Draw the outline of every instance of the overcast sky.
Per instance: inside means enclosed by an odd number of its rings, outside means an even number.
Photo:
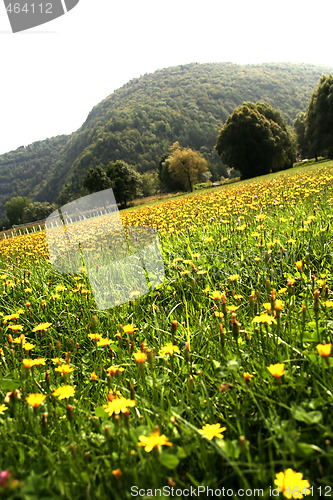
[[[304,0],[197,0],[83,0],[67,14],[39,27],[12,35],[3,1],[0,0],[0,154],[30,143],[60,134],[69,134],[81,126],[92,107],[131,79],[165,67],[193,62],[218,62],[251,63],[274,62],[301,62],[333,66],[332,34],[333,0],[308,1]]]

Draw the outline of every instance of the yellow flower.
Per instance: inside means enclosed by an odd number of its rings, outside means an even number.
[[[53,324],[49,323],[40,323],[40,324],[33,328],[32,332],[43,331],[45,331]]]
[[[20,337],[18,337],[12,340],[12,343],[19,344],[24,344],[25,342],[25,335],[23,334],[21,334]]]
[[[64,375],[65,375],[75,370],[68,364],[64,364],[59,366],[54,370]]]
[[[7,327],[13,331],[21,331],[23,330],[23,326],[21,325],[10,325]]]
[[[8,410],[8,408],[5,404],[1,404],[0,407],[0,413],[4,413],[4,411]]]
[[[263,303],[263,307],[264,307],[266,311],[271,311],[271,303]]]
[[[330,308],[332,308],[333,306],[333,302],[332,300],[328,300],[324,302],[325,307]]]
[[[67,385],[63,385],[65,386],[61,386],[52,393],[53,396],[58,397],[59,400],[66,399],[67,399],[74,396],[75,390],[73,386]]]
[[[34,366],[35,366],[34,360],[30,359],[23,359],[22,362],[25,368],[28,370]]]
[[[226,430],[226,427],[221,427],[219,423],[217,424],[207,424],[203,426],[201,430],[199,430],[200,433],[209,440],[211,440],[215,437],[218,437],[223,439],[224,437],[222,433]]]
[[[211,297],[214,301],[220,301],[222,297],[222,293],[219,291],[213,291]]]
[[[174,345],[171,343],[167,343],[160,351],[160,355],[164,357],[167,353],[168,354],[171,356],[173,356],[175,352],[176,353],[180,354],[180,350],[179,350],[178,346]]]
[[[136,352],[138,353],[133,353],[135,360],[138,364],[142,364],[146,361],[147,357],[146,353],[142,352]]]
[[[123,397],[119,397],[121,398],[113,398],[110,402],[110,399],[107,404],[108,405],[103,405],[105,412],[110,414],[111,416],[113,413],[117,414],[121,413],[125,413],[128,411],[128,407],[134,407],[135,405],[135,401],[130,399],[127,399]]]
[[[46,363],[46,358],[38,358],[34,360],[34,365],[36,366],[45,365]]]
[[[300,261],[296,261],[295,264],[298,270],[302,269],[303,265],[303,261],[301,259]]]
[[[302,499],[304,495],[303,496],[302,492],[306,493],[306,495],[310,495],[310,484],[308,480],[303,480],[303,474],[296,472],[289,468],[283,472],[277,473],[274,483],[279,489],[279,492],[283,493],[284,497],[291,499],[293,498],[298,499]]]
[[[137,330],[137,328],[136,328],[132,325],[130,324],[126,324],[128,325],[123,326],[123,330],[124,332],[129,334],[133,334],[135,330]]]
[[[235,275],[231,275],[229,278],[231,282],[236,281],[238,280],[239,276],[239,274],[233,274]]]
[[[275,378],[279,378],[283,376],[284,374],[285,363],[278,363],[276,364],[272,364],[268,367],[267,368],[273,377],[274,376]]]
[[[243,374],[245,382],[249,382],[250,380],[253,376],[253,375],[248,372],[244,372],[244,374]]]
[[[154,448],[159,447],[164,445],[168,446],[172,446],[172,443],[170,443],[168,438],[164,435],[160,435],[158,430],[147,436],[143,435],[139,436],[140,443],[139,441],[138,446],[142,446],[146,447],[144,448],[146,452],[151,452]]]
[[[266,313],[264,313],[259,316],[257,316],[251,321],[254,323],[261,323],[270,325],[273,323],[277,324],[276,323],[276,319]]]
[[[215,311],[214,313],[216,317],[223,318],[224,316],[223,312]]]
[[[328,344],[318,344],[316,347],[318,352],[322,357],[326,357],[330,356],[331,352],[332,344],[330,343]]]
[[[88,336],[91,340],[95,340],[97,341],[101,339],[102,339],[102,335],[97,333],[89,333]]]
[[[107,370],[110,375],[113,376],[117,374],[119,374],[125,370],[123,369],[125,368],[121,367],[115,365],[111,365]],[[136,353],[135,352],[134,357],[136,357],[135,354],[143,354],[141,353]]]
[[[276,300],[275,303],[275,307],[274,307],[276,311],[281,311],[284,306],[283,302],[280,300]]]
[[[93,380],[97,380],[98,378],[98,377],[95,371],[93,371],[90,376],[91,376],[92,381]]]
[[[230,312],[234,312],[239,309],[240,306],[230,305],[231,306],[227,306],[227,310]]]
[[[105,347],[113,343],[110,339],[105,338],[101,338],[97,343],[97,347]]]
[[[45,395],[38,393],[36,394],[31,394],[25,398],[28,404],[32,406],[34,408],[38,408],[39,405],[46,399],[46,395]]]
[[[61,358],[57,357],[56,358],[52,358],[52,362],[57,365],[59,365],[63,363],[65,361]]]
[[[33,349],[36,346],[28,342],[23,342],[22,346],[25,351],[29,351]]]

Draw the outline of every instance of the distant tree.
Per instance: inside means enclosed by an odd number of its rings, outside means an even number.
[[[23,221],[23,217],[25,208],[32,202],[28,197],[16,196],[18,197],[13,197],[5,204],[5,208],[8,220],[11,226],[14,225],[21,224]]]
[[[147,171],[141,175],[142,186],[141,190],[144,197],[155,195],[159,187],[159,181],[157,172],[151,171]]]
[[[305,158],[308,156],[308,152],[307,141],[305,136],[306,122],[306,113],[302,112],[301,112],[299,113],[298,113],[295,120],[294,121],[294,128],[296,136],[297,147],[297,151],[301,158]]]
[[[22,222],[24,223],[28,222],[32,222],[46,219],[56,208],[56,204],[51,204],[47,202],[31,202],[24,208],[22,216]]]
[[[172,192],[181,191],[183,188],[182,184],[171,176],[171,174],[169,171],[169,155],[165,153],[160,160],[158,170],[158,176],[161,186],[162,190],[168,192]]]
[[[86,176],[83,181],[83,185],[90,193],[94,193],[111,187],[111,182],[105,170],[100,166],[94,167],[96,168],[91,168]]]
[[[333,77],[331,74],[327,76],[323,75],[316,89],[311,96],[306,113],[306,118],[305,137],[310,155],[317,158],[319,155],[326,156],[333,159]]]
[[[208,168],[208,163],[200,153],[188,148],[181,148],[178,142],[175,142],[171,148],[171,154],[168,159],[168,169],[172,177],[181,184],[185,190],[193,191],[193,185],[199,182],[205,180],[202,175],[210,170]]]
[[[111,182],[111,186],[113,190],[117,202],[120,203],[122,208],[126,207],[128,202],[137,196],[142,185],[141,175],[131,166],[121,160],[114,162],[110,162],[107,168],[107,175]]]
[[[256,103],[246,102],[234,110],[220,131],[217,140],[216,149],[224,163],[240,171],[242,178],[249,178],[292,166],[295,154],[293,141],[285,121],[279,112],[266,103]]]

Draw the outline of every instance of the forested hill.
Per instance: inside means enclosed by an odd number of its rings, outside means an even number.
[[[80,195],[83,178],[91,166],[102,165],[120,159],[137,166],[139,172],[157,169],[160,159],[177,139],[181,146],[188,146],[202,152],[212,165],[212,170],[219,168],[220,160],[214,151],[218,131],[234,108],[244,101],[266,101],[281,111],[290,126],[298,112],[305,110],[311,94],[317,85],[321,75],[333,72],[332,68],[306,65],[286,64],[238,65],[230,63],[193,64],[167,68],[132,80],[95,106],[80,129],[68,136],[61,136],[41,141],[0,156],[0,212],[3,212],[4,203],[13,196],[23,195],[39,201],[65,201]]]

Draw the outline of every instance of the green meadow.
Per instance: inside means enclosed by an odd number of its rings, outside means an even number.
[[[333,387],[331,346],[333,330],[332,260],[333,162],[324,161],[286,171],[123,211],[123,224],[156,227],[161,240],[165,269],[165,282],[152,292],[113,309],[97,312],[86,273],[61,275],[50,266],[44,231],[0,241],[0,498],[30,500],[77,499],[184,498],[188,496],[231,498],[317,498],[333,496]]]

